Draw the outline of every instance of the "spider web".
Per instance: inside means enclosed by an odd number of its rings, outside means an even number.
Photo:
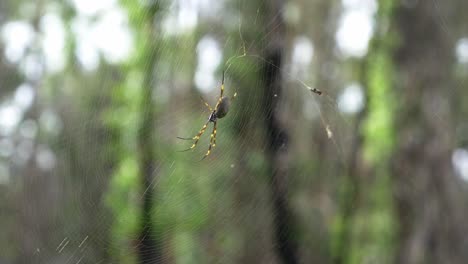
[[[31,31],[32,40],[25,34],[26,49],[7,59],[22,76],[0,77],[8,89],[0,93],[4,118],[0,138],[0,172],[3,226],[7,239],[0,241],[0,260],[25,263],[137,263],[141,210],[145,195],[154,192],[153,222],[155,226],[154,237],[161,242],[162,262],[201,263],[278,262],[273,230],[271,193],[263,123],[267,115],[261,103],[263,84],[258,66],[268,64],[280,68],[282,76],[282,95],[272,95],[279,101],[277,113],[289,136],[287,185],[289,206],[294,213],[300,242],[299,253],[304,261],[323,260],[337,209],[337,195],[355,131],[356,110],[344,114],[342,99],[348,86],[359,86],[359,80],[340,64],[350,58],[336,49],[335,28],[325,22],[312,30],[300,19],[317,22],[307,16],[319,6],[303,1],[291,1],[266,24],[262,24],[268,0],[248,1],[181,0],[164,4],[154,24],[157,32],[156,61],[154,69],[138,51],[145,49],[142,31],[147,25],[146,1],[117,2],[109,0],[96,3],[104,6],[84,19],[69,19],[57,7],[76,9],[72,1],[65,4],[45,0],[41,8],[50,20],[60,18],[69,46],[63,45],[63,65],[51,63],[44,40],[47,24],[15,28],[14,32]],[[148,110],[140,106],[146,72],[152,73],[154,123],[151,132],[154,143],[152,178],[146,189],[142,189],[139,167],[141,150],[137,140],[142,112]],[[238,93],[226,117],[219,120],[216,144],[210,156],[200,161],[208,149],[211,123],[194,151],[183,152],[191,143],[176,137],[194,137],[210,115],[200,96],[213,107],[218,99],[223,69],[226,75],[224,92],[228,96]],[[270,36],[281,22],[284,16],[287,29],[282,66],[266,61],[264,53],[271,42]],[[104,30],[87,32],[84,26],[101,17],[105,17],[103,25],[117,23],[127,29],[130,39],[105,40]],[[127,55],[108,47],[126,42],[134,48]],[[337,6],[330,4],[328,20],[332,19]],[[34,5],[30,0],[18,5]],[[106,14],[107,2],[113,7]],[[78,41],[89,37],[90,43]]]

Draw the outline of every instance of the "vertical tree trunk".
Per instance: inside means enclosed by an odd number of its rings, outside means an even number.
[[[340,213],[341,220],[340,229],[337,235],[337,247],[334,253],[333,264],[339,264],[347,263],[349,262],[353,247],[352,242],[352,232],[354,225],[355,212],[359,207],[358,203],[362,195],[363,183],[361,175],[363,173],[361,155],[364,140],[364,136],[362,127],[368,114],[367,81],[367,73],[368,61],[365,57],[361,63],[360,67],[361,72],[360,79],[364,86],[365,99],[363,109],[357,114],[353,130],[353,135],[347,167],[344,184],[344,190],[340,202]]]
[[[278,254],[283,263],[298,263],[297,252],[297,244],[293,236],[293,227],[291,210],[288,204],[287,195],[287,167],[286,154],[288,147],[288,137],[287,132],[281,123],[279,119],[277,104],[281,97],[282,87],[282,59],[285,46],[285,24],[282,16],[284,5],[283,0],[273,0],[266,3],[266,11],[267,25],[272,25],[272,28],[266,29],[268,38],[264,56],[266,62],[263,63],[262,68],[264,83],[264,95],[263,93],[267,147],[267,153],[269,164],[269,173],[271,176],[271,193],[273,201],[273,220],[275,238],[274,241],[278,251]]]
[[[397,94],[400,104],[396,122],[397,142],[396,150],[393,157],[392,170],[394,177],[394,190],[397,214],[400,226],[397,263],[466,263],[466,222],[463,217],[466,212],[466,203],[457,188],[456,179],[452,172],[451,161],[454,133],[451,121],[451,78],[453,59],[453,40],[446,34],[443,23],[439,18],[440,13],[450,6],[450,2],[437,1],[439,8],[434,7],[434,1],[412,1],[397,7],[395,14],[395,22],[401,43],[395,54],[395,64],[397,71]]]
[[[24,165],[16,167],[17,173],[21,175],[21,190],[18,194],[18,220],[17,218],[18,228],[17,233],[20,251],[14,262],[20,264],[33,262],[44,263],[44,257],[37,254],[37,250],[42,246],[44,242],[52,239],[52,235],[50,231],[53,227],[52,223],[54,209],[57,204],[57,200],[54,194],[53,187],[56,187],[56,182],[52,175],[47,175],[38,165],[36,157],[40,143],[39,137],[35,136],[31,142],[31,148]],[[34,89],[34,96],[31,105],[25,113],[22,121],[28,120],[38,124],[41,111],[39,96],[42,82],[44,77],[42,73],[45,69],[45,65],[41,63],[44,55],[40,49],[33,44],[28,46],[28,51],[27,55],[37,56],[37,60],[40,74],[37,78],[33,78],[26,76],[24,82]],[[31,25],[34,30],[33,37],[35,41],[39,41],[40,29],[39,22],[41,18],[44,7],[44,1],[38,1],[36,4],[36,12],[31,19]]]
[[[152,217],[155,199],[155,191],[152,185],[158,173],[158,164],[155,157],[154,143],[155,115],[155,108],[153,92],[153,84],[157,54],[157,41],[153,32],[153,23],[157,8],[151,8],[151,14],[147,17],[148,35],[148,45],[146,46],[147,60],[148,64],[145,67],[145,75],[142,89],[140,109],[141,117],[138,133],[139,168],[142,186],[141,188],[143,205],[140,226],[140,233],[138,249],[139,264],[160,263],[162,259],[161,239],[155,229]]]

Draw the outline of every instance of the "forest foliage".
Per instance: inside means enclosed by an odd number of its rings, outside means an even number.
[[[468,7],[465,1],[331,0],[223,0],[180,0],[30,1],[3,0],[0,4],[0,247],[0,263],[420,263],[466,263],[466,238],[468,159],[466,121],[468,38],[463,11]],[[212,135],[209,106],[214,107],[219,100],[222,79],[225,75],[224,95],[232,99],[227,117],[218,118],[216,135]],[[194,137],[207,121],[208,127],[193,151],[184,151],[194,143],[177,137]],[[217,137],[210,155],[204,158],[212,137]]]

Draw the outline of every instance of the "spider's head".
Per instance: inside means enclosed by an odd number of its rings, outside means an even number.
[[[230,99],[227,97],[223,97],[220,102],[218,106],[214,111],[213,116],[214,114],[215,118],[223,118],[228,113],[230,105]]]

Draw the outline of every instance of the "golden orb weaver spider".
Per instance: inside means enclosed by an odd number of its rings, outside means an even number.
[[[214,108],[211,107],[207,102],[202,99],[203,102],[209,110],[210,114],[207,121],[199,131],[197,135],[191,138],[176,137],[183,140],[194,140],[194,141],[191,147],[187,149],[181,151],[188,151],[194,149],[197,145],[201,137],[206,130],[210,122],[214,123],[213,130],[210,136],[210,143],[207,151],[202,160],[211,154],[212,148],[216,146],[217,121],[222,118],[226,116],[229,110],[230,106],[231,99],[235,99],[237,95],[236,91],[232,98],[226,97],[224,95],[224,78],[225,74],[223,70],[222,79],[220,95]]]

